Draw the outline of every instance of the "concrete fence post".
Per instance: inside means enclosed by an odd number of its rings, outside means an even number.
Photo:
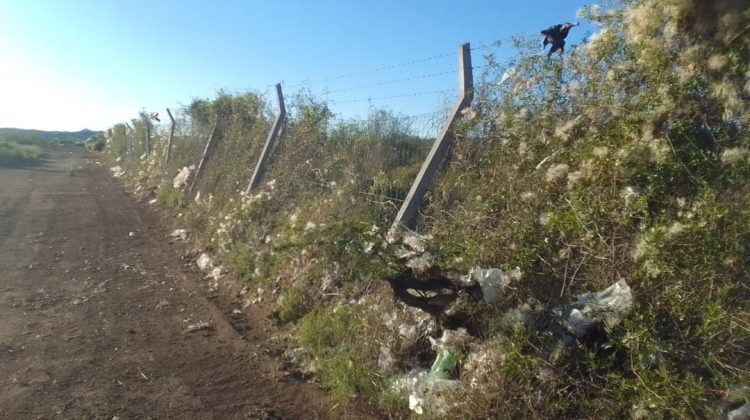
[[[168,142],[166,148],[165,155],[165,159],[164,166],[168,165],[170,158],[171,150],[176,123],[171,111],[168,107],[166,110],[171,121],[170,132],[168,139]]]
[[[282,127],[286,117],[286,110],[282,91],[281,84],[276,84],[276,89],[279,111],[271,130],[260,155],[251,179],[246,190],[248,193],[259,185],[265,173],[266,168],[279,137],[281,133]]]
[[[390,232],[394,233],[402,227],[413,227],[414,221],[425,194],[435,180],[454,138],[452,127],[455,121],[459,119],[462,111],[470,104],[473,97],[473,77],[471,60],[470,43],[464,43],[459,48],[458,60],[459,72],[459,97],[455,103],[450,114],[444,123],[434,143],[392,225]]]
[[[126,128],[125,132],[126,148],[126,159],[128,160],[132,158],[133,148],[133,142],[131,136],[133,132],[133,130],[131,126],[126,122],[124,124]]]
[[[145,155],[148,158],[151,152],[151,146],[150,142],[151,138],[151,125],[149,117],[145,112],[141,112],[141,118],[145,126],[145,130],[146,130],[144,139]]]
[[[219,123],[219,115],[217,115],[216,118],[215,124],[214,124],[209,136],[201,159],[196,169],[195,174],[187,193],[191,194],[203,170],[213,151],[215,143],[215,135],[217,127]]]

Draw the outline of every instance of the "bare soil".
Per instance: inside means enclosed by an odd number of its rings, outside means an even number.
[[[286,370],[269,338],[270,324],[262,310],[244,309],[241,315],[231,311],[242,308],[232,295],[207,293],[202,274],[184,256],[180,245],[168,243],[169,221],[145,203],[138,203],[91,156],[78,147],[55,149],[47,162],[35,167],[0,169],[0,418],[208,419],[261,418],[357,418],[372,417],[348,408],[331,411],[321,390]],[[188,333],[189,325],[206,321],[211,328]]]

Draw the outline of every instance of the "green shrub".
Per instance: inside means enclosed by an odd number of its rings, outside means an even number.
[[[238,244],[232,247],[229,252],[226,259],[229,268],[235,272],[243,279],[249,279],[254,275],[256,264],[255,266],[256,257],[255,253],[249,246]]]
[[[308,287],[300,284],[295,284],[280,295],[279,301],[273,315],[276,319],[282,323],[287,323],[295,321],[301,318],[309,312],[313,304]]]
[[[96,152],[102,152],[106,145],[106,137],[100,133],[91,137],[85,141],[85,147],[89,150]]]
[[[35,162],[41,160],[45,155],[45,151],[41,146],[32,144],[23,144],[12,141],[0,139],[0,165],[9,166],[21,165]]]
[[[369,396],[375,394],[377,382],[373,376],[374,368],[372,342],[361,335],[367,330],[362,312],[356,308],[344,305],[313,311],[302,319],[299,326],[299,336],[301,344],[311,353],[319,365],[325,387],[329,390],[334,402],[342,402],[363,394]]]
[[[162,183],[159,187],[157,193],[157,198],[158,202],[167,207],[172,208],[176,208],[181,206],[183,202],[184,198],[184,194],[180,191],[174,189],[172,185],[168,183]]]

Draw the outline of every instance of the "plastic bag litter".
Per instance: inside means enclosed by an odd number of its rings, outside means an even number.
[[[461,386],[461,382],[457,380],[441,379],[433,377],[429,372],[416,370],[396,379],[392,382],[391,389],[397,392],[404,393],[408,393],[408,399],[409,409],[418,414],[428,414],[440,417],[445,415],[449,406],[449,397]]]
[[[379,355],[377,363],[380,371],[385,373],[392,372],[395,364],[395,360],[392,352],[389,346],[381,345],[379,351]]]
[[[401,241],[410,248],[418,253],[422,253],[425,252],[425,245],[426,241],[431,240],[433,236],[427,235],[421,235],[414,231],[408,229],[401,232]]]
[[[124,176],[125,174],[124,170],[118,165],[117,166],[111,167],[110,170],[112,174],[112,176],[116,178],[120,178]]]
[[[194,324],[188,325],[185,331],[187,333],[191,333],[200,331],[213,330],[214,328],[210,323],[203,321],[201,321]]]
[[[423,273],[433,265],[435,258],[433,255],[427,252],[418,257],[415,257],[411,259],[406,263],[407,267],[412,268],[415,272],[419,273]]]
[[[435,340],[430,337],[431,344],[438,349],[442,349],[452,347],[459,349],[463,349],[472,339],[466,328],[459,328],[455,330],[444,330],[441,336],[438,340]]]
[[[215,267],[206,275],[205,279],[210,279],[216,282],[224,276],[223,271],[224,271],[222,266],[217,266],[219,267]]]
[[[750,419],[750,401],[740,407],[730,411],[727,414],[727,420],[743,420]]]
[[[735,420],[750,419],[750,387],[746,386],[732,386],[727,391],[723,402],[725,407],[726,419],[731,420]]]
[[[177,175],[173,180],[173,189],[180,189],[188,184],[187,182],[192,172],[196,167],[192,164],[191,166],[182,168]]]
[[[517,267],[507,271],[495,268],[488,269],[476,268],[470,272],[468,282],[476,281],[482,289],[484,303],[493,304],[497,302],[502,292],[512,281],[516,281],[520,279],[522,275],[520,268]]]
[[[620,280],[603,291],[583,294],[579,295],[576,303],[553,309],[552,312],[561,318],[564,326],[570,333],[578,337],[583,337],[601,324],[608,328],[612,328],[622,322],[632,308],[633,304],[633,296],[630,288],[624,280]]]
[[[183,241],[187,239],[191,232],[187,229],[175,229],[169,236]]]
[[[213,259],[207,254],[203,252],[197,260],[196,263],[200,269],[205,271],[206,270],[212,267],[214,263]]]

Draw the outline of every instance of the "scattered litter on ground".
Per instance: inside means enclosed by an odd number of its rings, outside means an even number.
[[[408,398],[408,405],[410,410],[415,412],[420,415],[424,413],[424,411],[422,407],[423,401],[423,399],[414,394],[410,394]]]
[[[620,280],[606,289],[599,292],[581,294],[577,298],[577,302],[560,308],[555,308],[551,311],[560,318],[565,328],[572,334],[578,337],[583,337],[600,325],[611,329],[623,321],[633,306],[633,296],[630,288],[624,280]]]
[[[396,258],[403,260],[404,260],[416,257],[416,256],[420,254],[414,251],[410,250],[409,250],[403,247],[400,247],[395,250],[395,254]]]
[[[211,324],[207,322],[202,321],[197,323],[189,325],[188,325],[186,329],[186,333],[192,333],[200,331],[210,331],[214,330],[214,328]]]
[[[214,263],[213,259],[206,253],[202,253],[196,261],[197,266],[202,270],[205,271],[212,267]]]
[[[402,345],[408,347],[414,344],[423,337],[433,333],[437,328],[437,322],[433,317],[417,308],[408,307],[404,309],[404,315],[408,317],[403,323],[398,326],[398,333],[402,340],[403,340]]]
[[[114,178],[122,178],[125,174],[124,170],[118,165],[117,166],[111,167],[110,170]]]
[[[190,230],[186,229],[176,229],[169,235],[170,237],[178,239],[184,241],[188,238],[190,234]]]
[[[449,379],[451,373],[455,370],[457,361],[457,353],[455,349],[451,347],[447,347],[439,350],[435,360],[432,365],[429,372],[432,377],[439,379]]]
[[[189,178],[192,172],[196,168],[192,164],[191,166],[182,168],[177,175],[173,180],[173,188],[178,190],[186,186]]]
[[[729,387],[723,400],[724,409],[723,410],[726,414],[726,419],[731,420],[741,420],[750,419],[750,387],[746,386],[734,386]]]
[[[521,277],[521,273],[520,268],[516,268],[506,271],[495,268],[488,269],[476,268],[469,273],[468,278],[464,278],[464,282],[477,282],[480,286],[482,290],[484,303],[493,304],[497,302],[505,288],[513,281],[518,281]]]
[[[131,237],[135,237],[135,232],[131,232],[133,231],[129,232],[128,236]]]
[[[401,241],[413,250],[419,253],[425,253],[425,244],[427,241],[432,239],[432,235],[421,235],[414,231],[410,230],[405,230],[401,232]]]
[[[395,359],[391,350],[391,348],[385,345],[381,345],[379,351],[379,355],[377,364],[381,373],[388,373],[392,372],[395,364]]]
[[[471,337],[465,328],[460,328],[457,330],[444,330],[442,336],[437,340],[429,337],[430,342],[437,351],[437,356],[430,370],[430,375],[435,378],[440,379],[448,379],[456,369],[457,361],[459,354],[466,346],[469,341],[471,341]]]
[[[153,205],[157,203],[158,201],[157,199],[153,199],[149,201],[148,202],[149,205]]]
[[[448,399],[461,386],[461,382],[457,380],[442,379],[435,378],[426,371],[415,370],[404,376],[395,379],[392,383],[391,388],[395,391],[401,393],[409,393],[408,401],[409,409],[417,414],[422,415],[424,414],[437,417],[441,417],[445,416],[449,407]]]
[[[244,300],[243,304],[243,308],[246,308],[252,305],[262,302],[263,298],[262,296],[264,292],[263,288],[258,288],[255,294],[256,295],[254,298],[250,298],[250,296],[249,296]]]
[[[439,348],[453,347],[459,349],[464,349],[473,338],[468,332],[466,328],[459,328],[455,330],[450,330],[446,329],[438,340],[430,339],[432,345]]]
[[[428,252],[426,252],[418,257],[412,258],[406,263],[407,267],[412,268],[415,272],[420,273],[424,273],[425,271],[433,266],[435,259],[433,255]]]
[[[206,278],[212,280],[216,282],[223,277],[223,270],[224,272],[223,266],[218,266],[214,268],[207,274]]]
[[[745,420],[750,419],[750,402],[748,402],[738,408],[732,410],[727,413],[727,420]]]

